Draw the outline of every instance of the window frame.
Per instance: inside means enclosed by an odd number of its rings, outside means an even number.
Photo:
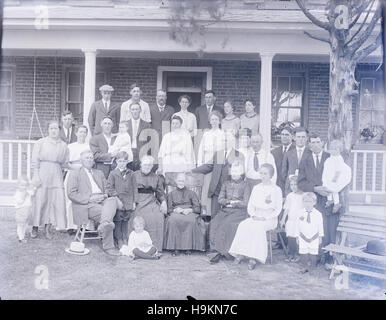
[[[301,77],[303,80],[303,93],[302,100],[301,117],[300,126],[307,127],[309,122],[308,119],[308,99],[309,83],[309,79],[308,64],[307,66],[299,68],[294,69],[290,68],[276,68],[273,66],[272,78],[279,77]],[[272,110],[277,109],[273,102],[273,85],[272,88]],[[271,119],[271,126],[273,123],[273,119]],[[288,107],[291,109],[296,109],[294,108]]]
[[[16,125],[15,126],[16,114],[16,64],[2,63],[0,65],[1,71],[10,71],[12,79],[11,80],[11,100],[10,121],[10,130],[8,133],[0,131],[0,137],[3,138],[9,138],[16,137],[17,135],[15,131]]]
[[[67,85],[69,77],[69,72],[79,72],[80,74],[85,72],[84,69],[84,65],[76,64],[64,64],[62,67],[61,91],[62,92],[61,97],[61,114],[66,110],[69,103],[67,99],[68,95],[68,87]],[[104,67],[102,68],[97,68],[96,73],[102,73],[104,74],[105,82],[106,84],[109,80],[109,74],[107,71],[108,67]],[[82,109],[82,116],[83,114],[84,108],[83,101],[81,101]],[[97,86],[97,82],[96,84],[95,92],[96,94],[98,89]],[[84,84],[80,83],[80,87],[83,87],[83,91],[84,89]],[[97,96],[95,96],[95,101],[97,98]],[[86,120],[82,118],[83,122]],[[74,103],[76,102],[71,102]]]

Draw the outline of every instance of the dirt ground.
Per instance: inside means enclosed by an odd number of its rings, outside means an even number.
[[[234,267],[230,261],[222,261],[215,265],[210,265],[206,254],[198,253],[188,256],[173,257],[165,251],[160,261],[137,260],[131,263],[126,257],[112,257],[103,253],[99,241],[89,241],[85,244],[90,250],[90,254],[83,256],[70,255],[64,251],[73,238],[64,233],[56,233],[53,240],[45,240],[42,235],[35,239],[29,239],[28,244],[19,244],[16,237],[15,226],[13,220],[0,220],[0,296],[2,300],[13,299],[146,299],[171,299],[184,300],[189,295],[199,300],[204,299],[257,299],[384,299],[386,290],[383,286],[369,279],[360,281],[350,278],[348,290],[335,290],[334,281],[328,279],[328,272],[320,267],[314,275],[303,275],[299,273],[300,265],[286,262],[282,250],[274,250],[274,264],[257,265],[255,270],[249,271],[245,263]],[[48,289],[43,289],[39,267],[48,272]]]

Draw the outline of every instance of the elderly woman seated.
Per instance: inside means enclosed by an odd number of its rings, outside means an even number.
[[[164,190],[162,178],[153,172],[152,171],[154,164],[154,158],[146,155],[147,156],[142,156],[140,170],[133,173],[137,185],[138,191],[138,201],[133,215],[132,216],[130,226],[133,225],[132,220],[137,216],[141,216],[145,219],[146,230],[150,235],[152,241],[158,252],[162,251],[164,228],[164,216],[167,212],[166,197]],[[129,231],[133,230],[132,226]]]
[[[167,198],[168,210],[169,215],[166,220],[165,227],[164,248],[168,250],[173,250],[173,256],[178,255],[178,250],[185,250],[186,254],[190,254],[191,250],[205,251],[205,226],[203,221],[200,216],[201,209],[199,199],[195,192],[186,188],[186,177],[184,173],[178,173],[175,180],[177,189],[169,193]]]

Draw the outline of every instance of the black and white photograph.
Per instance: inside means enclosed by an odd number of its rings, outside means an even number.
[[[241,316],[238,301],[254,300],[386,300],[386,161],[385,46],[386,0],[2,0],[1,4],[0,119],[0,300],[106,300],[149,301],[142,318],[198,316],[203,314]],[[216,304],[187,309],[172,306],[173,301],[215,300]],[[157,307],[157,301],[170,301],[170,308]]]

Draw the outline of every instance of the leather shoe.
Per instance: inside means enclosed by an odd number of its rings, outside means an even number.
[[[110,248],[112,249],[108,249],[104,250],[105,253],[112,256],[120,256],[120,252],[114,248]]]
[[[32,229],[31,234],[31,238],[37,238],[38,232],[38,227],[35,227],[35,225]]]
[[[213,264],[218,263],[220,261],[221,257],[222,257],[220,253],[216,254],[213,258],[210,259],[210,263]]]

